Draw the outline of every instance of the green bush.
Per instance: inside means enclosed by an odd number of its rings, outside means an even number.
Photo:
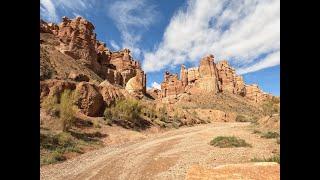
[[[160,121],[167,122],[169,122],[169,119],[167,110],[165,106],[164,105],[161,109],[160,107],[159,114]]]
[[[63,131],[68,131],[74,123],[75,119],[76,120],[75,116],[74,101],[74,94],[71,90],[67,89],[61,93],[61,95],[60,100],[57,95],[51,96],[46,97],[44,101],[42,102],[41,106],[45,109],[51,114],[59,117],[61,121]]]
[[[215,138],[210,142],[210,145],[216,146],[221,148],[236,147],[251,147],[251,145],[245,142],[245,140],[238,138],[234,136],[219,136]]]
[[[246,117],[242,115],[237,115],[236,120],[236,122],[249,122],[249,119]]]
[[[57,96],[58,95],[53,95],[55,96],[47,96],[43,101],[41,104],[41,107],[45,109],[49,113],[55,116],[58,116],[60,111],[59,104],[59,100]]]
[[[54,151],[50,153],[45,156],[43,156],[40,160],[40,165],[43,165],[55,163],[57,162],[66,160],[66,158],[64,157],[62,152],[56,151]]]
[[[280,112],[279,106],[278,105],[280,101],[278,98],[274,97],[272,97],[272,99],[264,103],[262,106],[263,111],[265,115],[272,115]]]
[[[280,136],[277,132],[273,132],[269,131],[269,132],[263,134],[263,135],[260,137],[269,139],[272,138],[278,138]]]
[[[126,120],[135,123],[139,120],[141,113],[142,107],[140,103],[136,100],[126,99],[128,100],[120,100],[116,102],[115,106],[107,107],[104,112],[105,119],[118,120]]]
[[[75,116],[74,104],[74,100],[72,91],[68,90],[66,90],[61,94],[60,105],[60,118],[62,123],[63,131],[68,131],[74,123],[76,119]]]
[[[254,158],[250,160],[253,162],[276,162],[280,164],[280,155],[275,155],[269,158]]]
[[[104,116],[106,120],[111,120],[113,117],[112,109],[113,108],[107,107],[104,112]]]

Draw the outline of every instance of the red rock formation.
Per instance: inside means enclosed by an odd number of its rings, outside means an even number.
[[[100,92],[103,98],[103,99],[107,106],[111,105],[114,102],[119,99],[123,98],[124,96],[119,88],[116,87],[109,83],[111,82],[107,81],[103,81],[103,82],[99,84],[98,89],[99,87],[99,92]]]
[[[272,97],[271,96],[271,95],[264,92],[257,86],[259,85],[253,84],[251,85],[245,85],[245,91],[246,89],[245,98],[246,98],[251,101],[256,103],[260,103]]]
[[[99,93],[98,88],[93,84],[85,82],[80,82],[76,87],[75,91],[76,95],[76,103],[81,112],[88,116],[96,117],[97,116],[101,116],[104,110],[104,103],[102,95]]]
[[[229,65],[227,61],[225,60],[223,61],[219,61],[221,62],[217,63],[217,67],[219,76],[219,80],[221,83],[221,90],[225,92],[235,93],[235,70],[231,67]]]
[[[180,81],[177,74],[173,75],[168,72],[165,73],[164,77],[164,81],[161,85],[161,91],[162,89],[161,97],[166,97],[172,95],[177,95],[184,92],[189,89],[193,87],[192,91],[201,93],[199,92],[203,91],[216,93],[219,92],[218,78],[218,74],[214,62],[214,58],[212,54],[208,56],[203,58],[200,62],[199,68],[192,68],[186,69],[184,65],[181,66],[180,76],[181,80]]]
[[[56,35],[58,34],[59,27],[57,27],[59,26],[53,23],[48,23],[42,20],[40,20],[40,33],[50,33]]]
[[[58,36],[61,42],[60,45],[59,50],[64,53],[67,54],[77,60],[78,60],[98,74],[100,73],[101,67],[97,60],[98,59],[97,55],[96,46],[97,41],[96,39],[96,35],[93,31],[95,27],[94,27],[92,23],[81,17],[78,17],[74,19],[70,19],[64,16],[61,24],[60,22]]]
[[[150,88],[152,89],[147,90],[147,92],[152,98],[156,99],[161,97],[161,90],[154,88]]]
[[[95,28],[92,23],[81,17],[78,17],[74,19],[70,19],[66,17],[63,17],[62,21],[59,25],[57,25],[40,20],[40,33],[50,33],[55,35],[60,41],[60,45],[56,47],[61,52],[70,56],[90,69],[103,79],[107,80],[112,84],[126,87],[128,82],[133,78],[135,78],[134,82],[135,86],[129,85],[133,88],[138,88],[131,91],[132,92],[140,91],[142,93],[146,93],[146,76],[142,70],[138,61],[134,60],[130,54],[130,50],[128,49],[112,52],[106,47],[105,43],[98,41],[94,32]]]
[[[181,65],[180,77],[182,81],[182,84],[185,88],[188,84],[188,71],[185,67],[184,65]]]
[[[198,79],[199,79],[200,75],[199,72],[199,68],[197,67],[192,67],[194,68],[189,68],[187,72],[189,73],[187,73],[188,77],[187,75],[188,79],[187,77],[188,81],[188,84],[192,84],[193,83]]]
[[[201,90],[203,90],[207,92],[211,92],[215,93],[219,92],[218,77],[217,69],[214,62],[214,57],[213,55],[209,55],[209,56],[202,58],[200,62],[199,69],[199,79],[196,81],[195,86],[199,88]]]
[[[169,72],[165,72],[164,77],[164,81],[165,82],[161,83],[161,88],[162,94],[161,92],[161,97],[165,97],[179,94],[184,92],[184,87],[182,81],[178,79],[178,74],[170,74]]]
[[[173,95],[177,96],[179,94],[184,92],[188,92],[192,94],[199,93],[203,92],[203,91],[207,92],[216,93],[220,92],[225,93],[231,93],[243,96],[244,97],[253,102],[258,103],[262,102],[269,98],[272,95],[265,93],[261,90],[255,85],[245,85],[242,76],[236,75],[235,70],[231,67],[229,65],[227,61],[221,61],[215,65],[213,55],[209,55],[201,59],[199,67],[195,67],[187,69],[183,64],[181,67],[180,75],[181,81],[178,77],[178,75],[173,75],[168,72],[166,72],[164,77],[164,81],[161,85],[161,92],[160,98],[162,98]]]

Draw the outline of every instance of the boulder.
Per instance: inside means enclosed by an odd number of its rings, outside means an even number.
[[[145,81],[145,75],[143,71],[137,70],[136,75],[127,82],[126,85],[125,89],[130,93],[144,93],[146,92]]]
[[[88,116],[94,117],[101,116],[103,113],[105,105],[104,104],[103,98],[98,89],[95,85],[87,82],[81,82],[79,83],[78,83],[75,90],[76,96],[76,103],[78,107],[82,113]]]
[[[115,101],[124,97],[124,96],[121,90],[117,87],[116,87],[109,82],[109,81],[106,80],[101,83],[100,83],[98,87],[99,87],[99,91],[102,96],[105,103],[108,106],[115,102]]]

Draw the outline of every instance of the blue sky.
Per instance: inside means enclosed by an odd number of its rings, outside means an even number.
[[[124,48],[131,49],[133,57],[141,62],[143,68],[147,74],[147,87],[158,87],[162,81],[164,71],[179,72],[181,63],[188,67],[197,66],[201,57],[212,53],[215,57],[215,61],[226,60],[235,68],[238,74],[242,74],[247,84],[257,83],[265,92],[280,95],[280,0],[274,0],[173,0],[116,0],[41,0],[40,6],[41,18],[47,21],[59,23],[62,16],[75,17],[79,15],[91,21],[96,27],[97,38],[106,43],[111,50],[118,50]]]

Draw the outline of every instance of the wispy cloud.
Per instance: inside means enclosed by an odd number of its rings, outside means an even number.
[[[120,48],[118,44],[113,40],[111,40],[110,43],[111,47],[112,45],[113,50],[119,50]]]
[[[53,22],[57,22],[58,20],[58,18],[55,5],[51,0],[40,0],[40,13],[43,18],[49,21]]]
[[[273,53],[280,51],[280,0],[240,0],[236,1],[224,0],[188,0],[187,8],[179,10],[172,18],[166,29],[161,42],[153,51],[144,53],[144,57],[143,68],[148,72],[157,71],[183,63],[188,62],[194,63],[205,55],[210,53],[214,54],[217,60],[225,59],[230,60],[239,67],[241,67],[240,73],[245,73],[254,71],[279,64],[280,60],[279,53]],[[268,55],[264,60],[256,59],[262,54]]]
[[[75,16],[84,16],[87,14],[88,10],[92,9],[96,4],[97,0],[46,0],[40,0],[40,14],[42,18],[51,22],[56,22],[56,23],[60,20],[58,10],[59,10],[65,13],[68,12],[74,15]]]
[[[257,71],[262,69],[275,66],[280,64],[279,63],[280,51],[275,51],[277,52],[271,53],[267,56],[255,64],[251,66],[244,68],[239,68],[237,71],[238,74],[244,74]]]
[[[108,17],[112,18],[121,34],[122,42],[122,48],[127,47],[125,48],[130,48],[134,55],[140,57],[141,51],[138,44],[141,40],[144,31],[150,27],[150,25],[154,24],[157,16],[158,12],[155,8],[155,6],[149,3],[145,0],[124,0],[120,1],[116,1],[109,6],[108,11]]]

